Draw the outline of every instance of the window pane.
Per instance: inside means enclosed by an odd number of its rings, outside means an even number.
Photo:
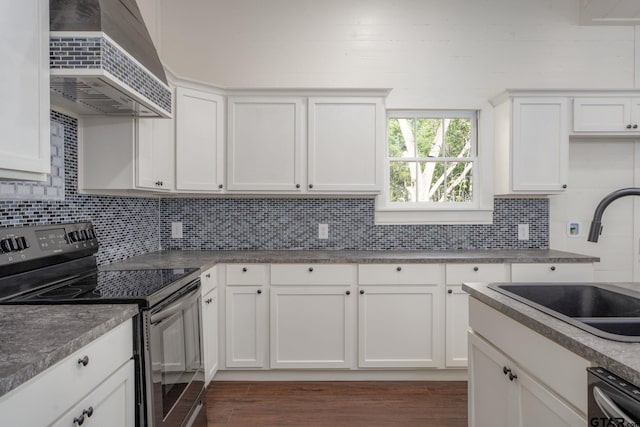
[[[415,157],[415,119],[399,118],[391,118],[388,122],[389,157]]]
[[[416,202],[416,164],[412,162],[390,162],[390,200],[393,202]]]
[[[417,120],[417,126],[416,130],[417,138],[417,149],[418,157],[439,157],[443,155],[443,147],[444,137],[442,124],[443,120],[438,118],[423,118]]]
[[[418,183],[418,187],[417,202],[428,202],[439,201],[443,193],[444,185],[444,162],[419,162],[418,175],[417,179]]]
[[[444,156],[449,157],[471,157],[470,147],[471,149],[471,120],[467,118],[444,119],[445,135],[445,145]]]
[[[471,202],[472,200],[473,188],[472,175],[473,162],[447,162],[446,167],[447,171],[446,180],[447,184],[445,200],[451,202]]]

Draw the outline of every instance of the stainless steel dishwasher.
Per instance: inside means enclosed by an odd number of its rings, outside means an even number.
[[[640,427],[640,388],[602,368],[587,368],[588,374],[588,426],[593,427]]]

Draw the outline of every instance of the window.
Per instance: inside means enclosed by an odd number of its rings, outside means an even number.
[[[487,211],[483,201],[479,162],[478,147],[478,115],[477,111],[461,110],[436,111],[428,110],[411,111],[389,110],[387,117],[387,145],[385,194],[378,199],[376,222],[401,223],[485,223],[491,221],[487,215],[476,215],[481,211]],[[476,212],[468,216],[453,213],[464,211]],[[398,215],[402,212],[410,212],[406,215]]]

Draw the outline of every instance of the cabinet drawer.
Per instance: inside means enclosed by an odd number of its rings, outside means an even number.
[[[512,264],[511,269],[512,282],[593,282],[593,266],[591,263],[579,264],[557,263],[544,263],[540,264]]]
[[[416,284],[439,284],[443,282],[444,276],[443,264],[362,264],[358,266],[358,284],[384,285],[397,284],[411,285]]]
[[[226,285],[262,285],[266,283],[267,275],[267,265],[261,264],[231,264],[226,266]]]
[[[508,264],[448,264],[445,266],[446,274],[446,284],[458,285],[464,282],[504,282],[509,280],[508,268]]]
[[[355,267],[351,265],[321,264],[279,264],[271,266],[271,284],[276,285],[350,285],[354,283]]]
[[[217,275],[217,268],[215,266],[205,271],[201,275],[201,287],[202,285],[201,294],[205,295],[215,288],[217,287],[218,280]]]
[[[29,425],[48,425],[65,411],[72,407],[98,385],[127,362],[133,355],[132,321],[129,320],[90,343],[16,389],[0,398],[0,425],[6,426]],[[25,409],[37,402],[37,411]],[[86,367],[78,361],[86,357],[88,361]]]

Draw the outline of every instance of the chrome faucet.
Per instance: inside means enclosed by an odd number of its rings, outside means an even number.
[[[627,196],[640,196],[640,188],[624,188],[612,192],[604,197],[597,206],[592,220],[587,240],[591,242],[597,242],[602,230],[601,220],[604,212],[608,205],[619,198]]]

